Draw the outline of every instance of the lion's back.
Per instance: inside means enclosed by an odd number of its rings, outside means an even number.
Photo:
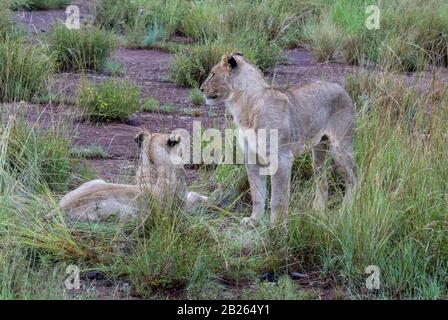
[[[343,86],[334,82],[317,81],[312,83],[299,87],[289,89],[290,105],[290,112],[293,134],[298,140],[301,136],[307,141],[322,132],[332,130],[343,131],[348,129],[347,126],[350,126],[349,132],[353,126],[355,114],[355,108],[349,95]]]

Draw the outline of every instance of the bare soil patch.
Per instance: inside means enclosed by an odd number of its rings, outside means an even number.
[[[27,11],[26,10],[18,11],[14,18],[18,22],[24,26],[28,33],[35,34],[46,33],[52,30],[53,24],[58,23],[65,22],[67,17],[65,9],[59,9],[57,10],[49,10]],[[93,11],[94,1],[78,0],[72,0],[69,4],[78,6],[80,10],[80,16],[81,20],[84,19]]]

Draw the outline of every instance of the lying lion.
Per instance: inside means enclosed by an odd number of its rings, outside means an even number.
[[[95,180],[87,182],[64,196],[59,202],[59,206],[70,218],[80,221],[100,221],[115,215],[121,220],[125,220],[135,218],[139,211],[138,203],[150,198],[162,205],[170,201],[176,201],[187,209],[209,199],[194,192],[187,192],[185,177],[185,171],[182,164],[173,163],[173,157],[181,157],[180,137],[167,134],[151,133],[143,131],[136,136],[135,140],[139,146],[140,154],[139,166],[137,172],[137,185],[132,185],[108,183],[102,180]],[[55,210],[46,217],[51,217],[57,212]]]

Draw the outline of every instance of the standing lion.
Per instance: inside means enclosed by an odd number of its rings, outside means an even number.
[[[328,185],[323,171],[325,159],[329,150],[344,178],[346,199],[352,198],[356,181],[353,144],[355,121],[355,109],[350,97],[344,88],[337,83],[317,82],[311,84],[282,91],[274,89],[268,84],[260,70],[239,53],[234,53],[230,55],[224,54],[219,64],[215,65],[201,87],[209,105],[217,101],[224,101],[233,116],[233,121],[238,129],[278,129],[278,169],[271,177],[271,223],[277,223],[287,218],[290,194],[291,169],[295,157],[310,149],[312,150],[314,172],[318,175],[314,205],[314,209],[323,210],[326,206],[328,195]],[[252,216],[242,219],[242,225],[253,224],[264,214],[266,191],[266,176],[260,174],[260,170],[265,164],[258,162],[249,165],[246,160],[246,165],[253,204]]]

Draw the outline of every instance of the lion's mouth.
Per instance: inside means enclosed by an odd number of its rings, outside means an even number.
[[[207,99],[213,100],[219,97],[218,96],[217,94],[213,94],[211,95],[206,96]]]

